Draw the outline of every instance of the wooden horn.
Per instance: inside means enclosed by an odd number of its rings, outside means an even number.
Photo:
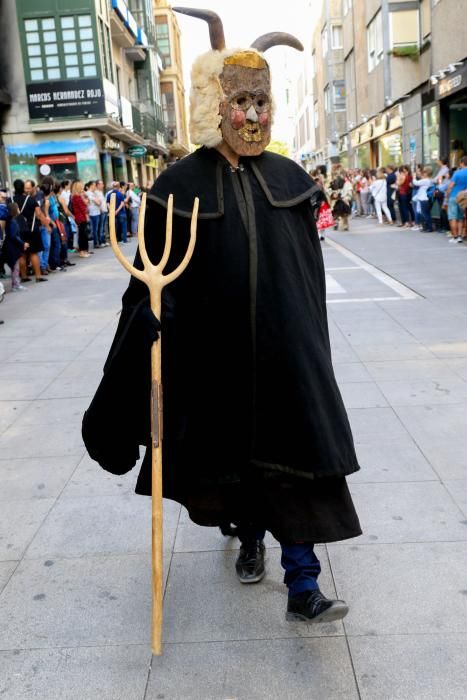
[[[303,51],[304,49],[303,45],[297,38],[290,34],[283,32],[271,32],[260,36],[251,44],[251,48],[254,48],[262,53],[273,46],[282,45],[287,45],[299,51]]]
[[[208,23],[210,36],[211,46],[213,50],[222,50],[226,47],[222,21],[219,16],[214,12],[209,10],[183,7],[172,7],[173,11],[204,20]]]

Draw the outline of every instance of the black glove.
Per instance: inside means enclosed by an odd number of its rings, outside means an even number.
[[[159,331],[161,331],[161,324],[152,311],[150,306],[149,297],[146,297],[140,304],[135,316],[134,321],[135,326],[142,334],[145,340],[151,343],[156,342],[159,338]]]

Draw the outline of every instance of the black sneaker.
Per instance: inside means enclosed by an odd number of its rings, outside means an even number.
[[[327,599],[319,590],[306,591],[295,596],[288,598],[286,621],[308,621],[314,623],[328,623],[342,619],[347,615],[349,609],[345,601]]]
[[[265,547],[263,541],[258,540],[248,545],[241,545],[239,555],[236,561],[236,573],[241,583],[249,584],[261,581],[265,574],[265,567],[264,563],[265,555]]]

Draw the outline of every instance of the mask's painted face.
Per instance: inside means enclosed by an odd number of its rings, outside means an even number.
[[[242,56],[241,64],[228,61],[235,61],[235,57],[226,60],[220,80],[224,95],[224,99],[220,106],[219,112],[222,117],[221,128],[223,139],[239,156],[256,156],[261,154],[269,143],[271,136],[271,92],[269,68],[264,60],[254,54],[250,62],[258,66],[252,67],[244,65],[250,61],[246,51]]]

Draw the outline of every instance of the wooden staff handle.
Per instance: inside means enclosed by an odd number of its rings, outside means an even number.
[[[162,367],[161,344],[160,339],[151,346],[151,446],[152,468],[152,613],[151,644],[153,655],[160,655],[162,651],[163,597],[163,503],[162,480],[163,401],[162,392]],[[199,199],[195,197],[190,226],[190,238],[184,258],[174,271],[166,275],[162,273],[169,259],[172,242],[173,195],[169,196],[167,208],[166,237],[162,257],[158,265],[153,264],[148,255],[145,242],[144,227],[146,204],[146,194],[143,193],[138,224],[138,243],[143,269],[139,270],[130,263],[118,246],[115,223],[116,194],[112,194],[110,199],[109,220],[110,241],[115,255],[125,269],[132,275],[147,285],[149,290],[151,310],[157,318],[161,320],[161,304],[163,288],[182,274],[189,263],[195,248]]]

